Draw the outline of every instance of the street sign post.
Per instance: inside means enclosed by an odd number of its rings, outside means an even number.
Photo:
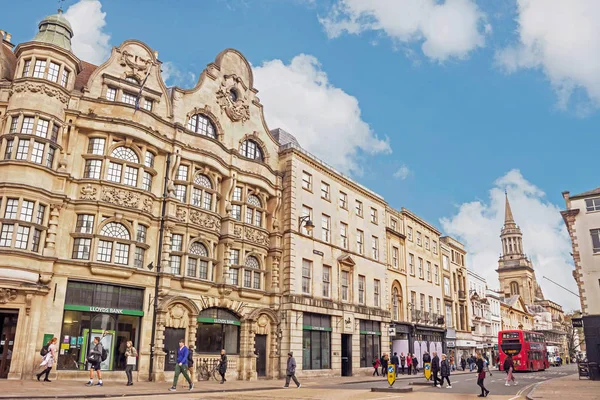
[[[424,364],[424,369],[423,367],[424,376],[427,380],[431,380],[431,372],[432,374],[431,367],[431,363],[427,362],[425,363]]]
[[[391,388],[395,382],[396,378],[396,374],[395,365],[389,365],[387,369],[387,380],[390,386]]]

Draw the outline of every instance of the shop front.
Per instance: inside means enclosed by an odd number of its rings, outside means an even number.
[[[381,329],[381,324],[379,321],[361,320],[359,321],[360,328],[360,367],[363,368],[371,367],[373,362],[378,358],[381,357],[381,338],[382,334]]]
[[[460,357],[457,358],[456,349],[456,330],[451,328],[447,328],[446,332],[445,345],[447,358],[451,364],[451,368],[454,370],[458,368],[460,361]]]
[[[98,337],[109,356],[100,364],[103,371],[125,370],[126,364],[125,350],[127,341],[132,341],[134,347],[139,348],[139,340],[142,318],[144,314],[143,307],[143,289],[97,283],[69,281],[67,286],[61,332],[59,338],[57,370],[62,371],[80,371],[87,370],[89,366],[86,362],[87,355],[93,346],[94,338]],[[43,343],[52,338],[53,334],[45,334]]]
[[[422,363],[423,354],[426,352],[430,353],[437,352],[440,356],[443,352],[443,347],[445,332],[445,330],[440,328],[436,328],[420,325],[415,325],[415,334],[413,338],[413,349],[412,353],[415,354],[420,363]]]
[[[403,352],[405,356],[406,355],[413,352],[413,348],[410,346],[412,342],[412,337],[413,325],[408,323],[398,322],[393,322],[391,326],[392,326],[390,340],[392,344],[391,355],[395,352],[400,356]]]
[[[303,322],[302,326],[303,334],[302,370],[318,370],[331,368],[331,336],[332,332],[331,319],[329,315],[310,313],[303,313]]]

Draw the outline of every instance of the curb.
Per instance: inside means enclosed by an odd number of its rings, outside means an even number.
[[[260,387],[231,389],[217,389],[197,391],[189,391],[185,390],[176,392],[170,392],[167,390],[159,392],[128,393],[124,394],[107,393],[87,394],[71,395],[73,394],[63,395],[43,395],[32,397],[30,395],[10,396],[0,396],[0,400],[23,400],[46,399],[82,399],[105,398],[128,397],[176,395],[180,395],[183,393],[198,394],[223,393],[228,393],[272,390],[283,389],[280,387],[276,387],[270,386],[268,387]]]

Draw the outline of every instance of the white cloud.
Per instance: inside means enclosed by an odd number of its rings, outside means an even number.
[[[577,287],[572,275],[571,243],[560,213],[560,208],[547,200],[544,192],[525,179],[519,170],[512,170],[494,182],[494,186],[489,192],[489,202],[477,200],[460,205],[457,214],[440,220],[444,231],[450,235],[455,236],[465,244],[468,252],[468,267],[485,277],[490,288],[500,288],[496,271],[501,248],[499,235],[504,222],[505,190],[507,190],[515,221],[522,229],[524,250],[533,263],[537,279],[546,297],[562,305],[565,311],[579,308],[579,299],[543,278],[544,275],[577,293]]]
[[[408,178],[411,174],[412,172],[406,165],[402,165],[393,175],[395,179],[396,178],[402,180],[404,180]]]
[[[67,9],[65,16],[72,26],[74,34],[72,41],[73,52],[81,59],[94,64],[100,64],[106,61],[110,55],[111,47],[109,43],[110,39],[110,35],[104,32],[106,13],[101,11],[102,4],[97,0],[82,0],[74,4]]]
[[[382,31],[395,41],[406,44],[417,42],[422,44],[422,51],[429,58],[440,62],[452,58],[464,59],[470,52],[485,45],[485,34],[492,31],[491,25],[486,23],[486,16],[478,7],[474,0],[338,0],[327,16],[319,19],[329,37],[334,38],[346,33],[351,34],[359,34],[366,31]]]
[[[168,86],[176,86],[184,88],[189,88],[194,86],[197,82],[197,77],[193,72],[187,71],[182,70],[172,62],[168,61],[162,64],[161,69],[161,74],[164,81]]]
[[[260,91],[259,96],[263,104],[268,125],[271,129],[279,127],[295,135],[302,147],[346,173],[361,174],[361,169],[359,149],[371,155],[391,152],[388,140],[379,139],[368,124],[362,120],[358,100],[330,83],[318,60],[312,55],[301,54],[294,57],[288,65],[279,60],[268,61],[254,69],[255,85]]]
[[[522,69],[540,69],[546,75],[557,94],[559,107],[566,109],[575,90],[584,90],[593,107],[600,107],[600,33],[600,0],[517,0],[518,6],[517,24],[518,42],[496,53],[496,61],[509,73]]]

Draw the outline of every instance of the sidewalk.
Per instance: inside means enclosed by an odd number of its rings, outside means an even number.
[[[580,400],[595,400],[600,398],[600,381],[593,381],[586,379],[579,379],[578,374],[574,374],[565,377],[548,380],[540,383],[527,395],[527,399],[532,400],[538,399],[551,400],[563,400],[569,398]]]
[[[106,381],[102,387],[89,387],[85,386],[86,381],[76,380],[56,380],[50,383],[45,383],[34,380],[0,380],[0,400],[15,399],[72,399],[118,397],[145,396],[188,393],[186,381],[180,377],[178,392],[169,392],[170,382],[135,382],[133,386],[126,386],[121,382],[117,383]],[[265,380],[261,379],[256,381],[228,381],[222,385],[215,381],[205,381],[195,382],[195,388],[191,393],[239,392],[281,389],[285,379],[271,380]],[[314,387],[324,385],[341,385],[355,383],[382,382],[384,377],[358,376],[351,377],[337,377],[299,378],[303,387]],[[424,380],[423,373],[416,375],[400,375],[396,380],[407,385],[409,380]],[[455,371],[453,375],[468,374],[469,372]]]

